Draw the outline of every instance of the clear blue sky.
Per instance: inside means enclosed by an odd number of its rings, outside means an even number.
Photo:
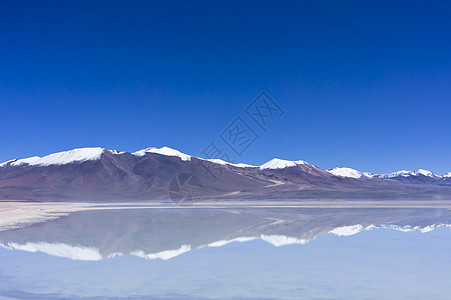
[[[233,159],[258,165],[274,157],[305,160],[321,167],[349,166],[363,171],[380,172],[424,168],[441,174],[451,169],[451,1],[294,1],[290,2],[242,1],[160,1],[10,1],[3,2],[0,12],[0,161],[50,153],[79,147],[98,146],[130,152],[150,146],[168,146],[196,156],[213,140],[226,149],[219,135],[237,116],[241,116],[261,137],[240,156]],[[284,115],[270,123],[264,133],[243,111],[261,91],[266,91],[284,110]]]

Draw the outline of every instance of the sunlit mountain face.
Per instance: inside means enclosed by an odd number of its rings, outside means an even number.
[[[439,228],[451,228],[451,210],[436,208],[273,208],[252,208],[228,207],[230,208],[162,209],[121,209],[77,212],[58,219],[18,229],[0,232],[0,246],[9,249],[43,253],[75,260],[99,260],[127,255],[131,255],[146,259],[158,259],[167,260],[185,253],[207,247],[216,248],[233,243],[247,243],[258,239],[277,247],[299,244],[304,245],[324,235],[332,235],[343,237],[383,228],[403,232],[414,232],[426,233]]]
[[[204,159],[195,157],[167,147],[161,148],[148,148],[132,153],[122,152],[100,148],[85,148],[51,154],[47,156],[11,160],[0,164],[0,199],[52,201],[126,201],[141,200],[157,202],[170,201],[179,191],[180,178],[196,178],[196,198],[213,201],[222,200],[249,200],[256,201],[260,199],[273,200],[366,200],[446,200],[451,198],[451,178],[449,174],[437,175],[427,170],[403,171],[378,175],[347,168],[339,168],[325,170],[301,160],[291,161],[276,158],[259,166],[230,163],[217,159]]]

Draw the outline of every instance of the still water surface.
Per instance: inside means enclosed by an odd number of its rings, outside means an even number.
[[[0,233],[0,298],[25,299],[129,298],[162,299],[450,299],[451,289],[451,210],[439,208],[230,208],[131,209],[82,211],[54,220]]]

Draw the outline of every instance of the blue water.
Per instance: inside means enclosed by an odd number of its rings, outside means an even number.
[[[92,261],[83,261],[37,252],[0,248],[0,296],[20,299],[105,298],[190,299],[450,299],[451,289],[449,284],[451,276],[451,229],[443,226],[428,232],[411,231],[407,232],[384,228],[365,230],[350,236],[339,236],[329,233],[323,233],[315,236],[305,244],[293,244],[277,247],[261,239],[231,243],[218,247],[200,246],[166,260],[158,259],[146,259],[132,254],[128,254]],[[46,235],[55,243],[55,226],[62,225],[61,220],[45,225],[34,225],[50,232]],[[27,234],[25,229],[0,235],[2,243]],[[81,239],[73,242],[73,246],[81,246]],[[171,235],[158,239],[172,239]],[[299,219],[303,215],[295,214]],[[107,247],[115,248],[108,243]]]

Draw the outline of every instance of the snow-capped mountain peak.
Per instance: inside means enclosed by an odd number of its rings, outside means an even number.
[[[417,170],[419,171],[411,171],[403,170],[387,174],[383,174],[378,177],[383,178],[392,178],[402,176],[402,177],[417,176],[422,175],[428,177],[433,177],[431,178],[437,177],[441,177],[437,175],[430,171],[422,169]]]
[[[422,169],[418,169],[420,170],[416,171],[417,174],[419,174],[429,177],[437,177],[437,175],[430,171]]]
[[[367,177],[370,178],[378,177],[380,175],[369,172],[363,172],[362,174]]]
[[[161,148],[151,147],[132,153],[133,155],[138,156],[143,156],[147,153],[154,153],[162,155],[179,157],[181,160],[185,161],[189,161],[191,160],[191,156],[183,153],[177,150],[165,146]]]
[[[391,178],[400,176],[407,177],[413,175],[413,173],[412,171],[402,170],[401,171],[397,171],[392,173],[384,174],[383,174],[378,177],[385,178]]]
[[[326,171],[336,176],[346,177],[351,178],[360,178],[364,177],[371,178],[378,176],[377,175],[367,172],[361,172],[357,170],[351,168],[345,167],[337,167]]]
[[[23,165],[36,166],[62,165],[100,159],[101,155],[105,152],[113,155],[127,153],[125,152],[120,152],[99,147],[93,147],[89,148],[80,148],[51,154],[41,157],[37,156],[21,159],[15,159],[0,163],[1,168],[10,166],[14,167]],[[336,176],[355,178],[373,178],[390,179],[402,177],[427,177],[433,179],[441,179],[448,180],[451,176],[451,171],[440,176],[430,171],[422,169],[415,171],[411,171],[403,170],[391,173],[378,175],[373,173],[363,172],[347,167],[337,167],[326,171]],[[310,165],[306,162],[301,160],[293,161],[275,158],[259,166],[255,166],[243,163],[232,163],[219,159],[202,159],[210,162],[223,165],[228,165],[241,168],[259,168],[260,170],[271,169],[282,169],[302,165]],[[154,153],[167,156],[177,157],[184,161],[190,161],[192,157],[177,150],[165,146],[161,148],[150,147],[130,154],[137,156],[143,156],[147,153]]]
[[[11,160],[4,163],[0,164],[0,168],[7,165],[14,166],[18,166],[26,164],[32,166],[40,166],[59,165],[66,164],[74,162],[80,162],[99,159],[104,151],[109,151],[103,148],[97,147],[91,148],[81,148],[55,153],[42,157],[36,156],[28,158]],[[111,151],[113,153],[119,153],[116,151]]]
[[[259,167],[261,170],[268,169],[283,169],[289,167],[297,166],[298,165],[307,164],[306,162],[301,160],[295,161],[284,160],[276,158],[273,159],[267,162]]]
[[[256,168],[256,166],[251,165],[243,163],[232,163],[219,159],[206,159],[206,161],[209,161],[218,164],[225,165],[229,165],[242,168]]]

